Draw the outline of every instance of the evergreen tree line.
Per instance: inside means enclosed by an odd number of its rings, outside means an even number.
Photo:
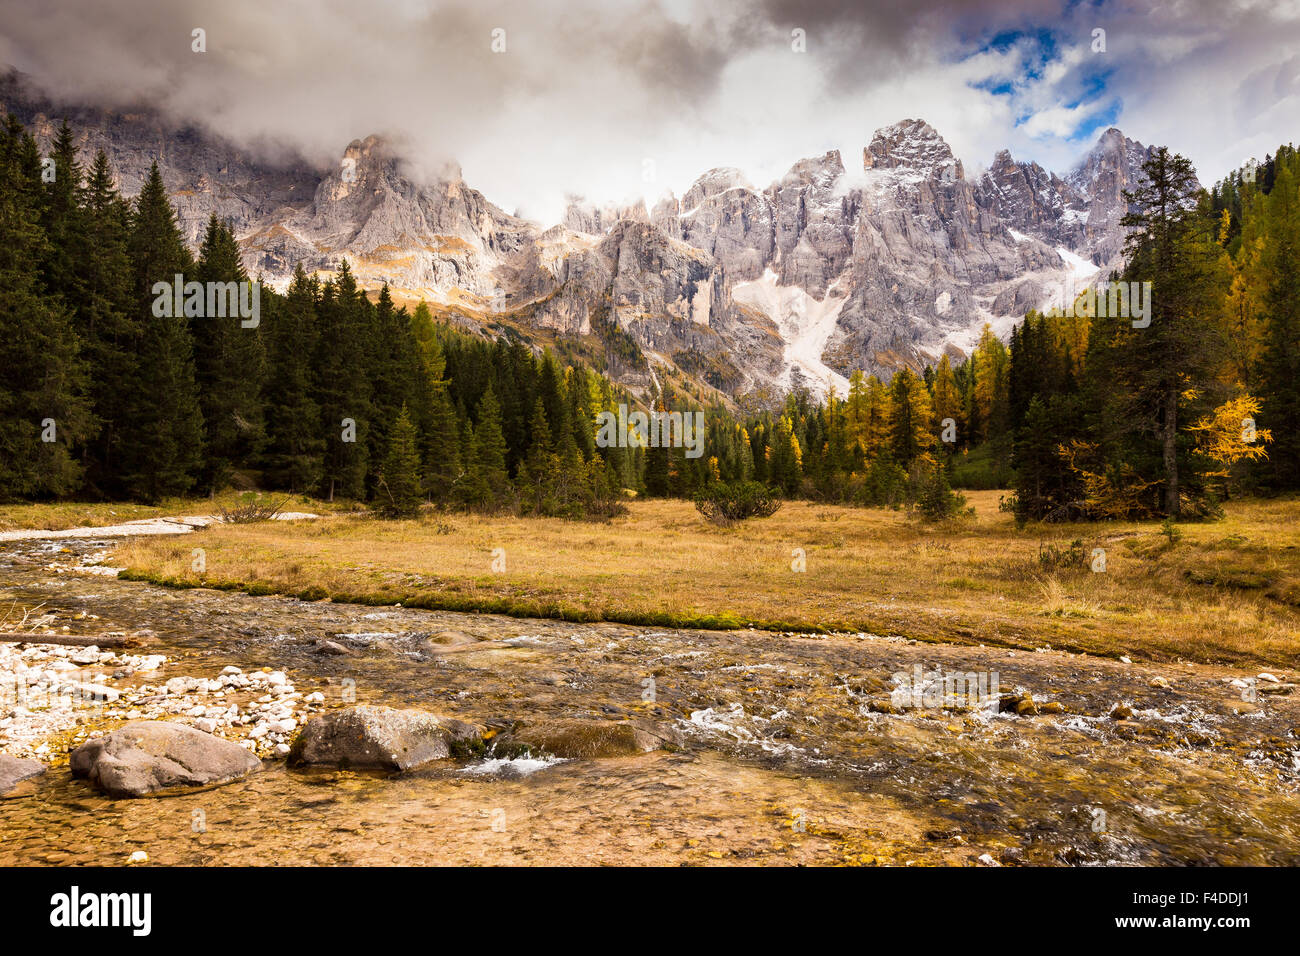
[[[256,325],[237,313],[187,315],[156,306],[156,282],[248,283],[231,228],[211,217],[196,257],[184,242],[156,164],[134,202],[119,196],[105,154],[83,169],[66,123],[59,131],[49,157],[41,157],[33,137],[10,116],[0,137],[0,501],[77,496],[155,501],[169,495],[212,494],[233,484],[368,501],[387,512],[410,515],[425,500],[466,507],[568,515],[610,511],[621,487],[640,488],[645,465],[642,448],[595,448],[594,412],[628,399],[605,378],[581,366],[562,367],[550,353],[540,356],[518,342],[488,342],[438,323],[423,303],[412,312],[395,306],[386,287],[373,302],[359,289],[346,261],[326,280],[297,269],[284,295],[262,286]]]
[[[636,403],[606,377],[505,336],[488,341],[438,322],[426,305],[398,309],[385,287],[374,301],[360,290],[346,262],[325,279],[297,269],[284,294],[262,287],[259,324],[246,328],[240,316],[158,315],[152,286],[158,281],[248,282],[231,229],[212,217],[196,257],[186,247],[156,165],[134,202],[119,196],[103,153],[84,169],[65,123],[46,158],[12,116],[0,136],[0,501],[78,496],[153,500],[238,485],[368,501],[390,514],[413,514],[421,502],[549,515],[610,514],[623,489],[656,496],[693,497],[719,482],[759,481],[785,495],[864,505],[911,503],[945,513],[955,506],[948,487],[1015,487],[1019,514],[1035,518],[1204,514],[1235,489],[1293,490],[1300,486],[1300,287],[1300,161],[1290,147],[1267,159],[1251,182],[1232,176],[1208,193],[1197,189],[1188,161],[1160,149],[1144,167],[1145,181],[1130,197],[1130,260],[1120,280],[1153,282],[1151,323],[1140,329],[1121,316],[1029,314],[1005,347],[987,326],[970,357],[888,377],[852,374],[847,393],[817,404],[798,392],[774,410],[739,416],[717,403],[705,412],[704,455],[691,457],[684,448],[597,447],[597,413]],[[668,385],[650,397],[650,408],[688,413],[697,402]]]

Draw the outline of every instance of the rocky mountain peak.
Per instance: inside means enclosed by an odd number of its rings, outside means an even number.
[[[961,164],[955,158],[950,147],[933,127],[923,120],[907,119],[875,132],[870,143],[864,150],[864,169],[890,169],[905,168],[924,173],[936,173],[953,166],[960,170]],[[959,171],[957,178],[962,178]]]
[[[1111,127],[1101,134],[1094,146],[1075,169],[1067,176],[1067,180],[1076,188],[1086,192],[1101,180],[1109,176],[1128,179],[1127,172],[1137,169],[1149,157],[1150,149],[1139,142],[1128,138],[1118,129]]]
[[[634,204],[623,206],[610,205],[598,206],[586,201],[584,197],[571,194],[565,197],[567,202],[563,220],[565,226],[575,232],[599,235],[607,233],[620,221],[627,220],[642,222],[648,222],[652,220],[643,200],[639,199]]]
[[[802,183],[822,188],[829,188],[844,174],[845,170],[839,150],[831,150],[819,157],[801,159],[793,165],[781,180],[780,186]]]
[[[1103,264],[1116,264],[1122,253],[1124,232],[1119,222],[1129,209],[1123,193],[1137,188],[1142,179],[1141,167],[1153,151],[1139,142],[1128,138],[1119,130],[1113,127],[1107,129],[1077,167],[1066,176],[1066,181],[1083,197],[1087,207],[1086,226],[1088,243],[1093,247],[1094,261]]]
[[[1103,133],[1081,164],[1064,179],[1003,149],[977,181],[968,181],[947,142],[924,120],[908,119],[876,131],[863,154],[865,181],[849,183],[839,151],[801,159],[776,181],[757,190],[736,167],[715,167],[699,177],[680,200],[666,194],[653,204],[597,205],[570,195],[562,226],[549,229],[508,215],[463,180],[458,167],[426,165],[382,134],[354,140],[324,169],[254,156],[197,128],[177,128],[155,115],[57,108],[0,76],[0,100],[35,130],[45,149],[64,114],[78,131],[83,154],[104,147],[127,194],[134,194],[156,157],[188,240],[194,244],[212,212],[234,223],[250,273],[283,283],[297,265],[330,273],[345,256],[363,288],[387,284],[410,297],[446,303],[481,321],[517,322],[565,335],[591,335],[597,319],[615,319],[643,352],[618,359],[610,371],[630,388],[650,388],[657,364],[694,375],[707,368],[708,383],[736,395],[778,393],[802,383],[815,390],[855,369],[884,373],[970,348],[986,321],[1003,335],[1026,310],[1041,305],[1045,290],[1090,263],[1104,268],[1123,252],[1123,191],[1134,187],[1149,151],[1114,128]]]
[[[1116,151],[1124,149],[1130,142],[1118,128],[1109,127],[1099,138],[1094,150],[1101,151]]]
[[[732,167],[718,167],[708,171],[698,178],[682,198],[682,206],[689,211],[705,200],[737,188],[753,191],[753,187],[740,170]]]

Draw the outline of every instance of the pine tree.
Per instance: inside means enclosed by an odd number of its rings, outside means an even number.
[[[478,406],[474,430],[471,489],[473,497],[470,503],[480,507],[494,508],[505,504],[509,491],[509,479],[506,466],[506,444],[501,425],[501,410],[493,389],[489,385]]]
[[[554,487],[561,461],[556,453],[542,399],[539,395],[535,402],[530,429],[532,441],[527,457],[521,465],[518,481],[521,493],[526,499],[531,510],[539,514],[553,514]]]
[[[83,275],[78,267],[86,240],[86,231],[82,213],[83,174],[77,155],[73,134],[65,119],[56,134],[49,159],[53,161],[53,182],[42,181],[40,223],[47,242],[45,260],[42,264],[43,288],[48,295],[61,297],[64,303],[74,309],[85,295]]]
[[[268,373],[265,378],[263,396],[266,440],[262,452],[265,478],[272,486],[302,493],[316,488],[321,481],[325,443],[322,431],[320,410],[313,396],[313,357],[317,351],[317,322],[316,313],[319,284],[314,277],[308,278],[300,263],[296,268],[285,298],[268,297],[264,331]]]
[[[403,406],[390,432],[389,443],[380,473],[376,498],[376,508],[384,516],[396,518],[409,518],[418,514],[422,498],[423,480],[421,476],[416,427],[407,409]]]
[[[171,287],[177,274],[183,276],[193,266],[155,162],[134,207],[128,245],[134,276],[134,294],[142,331],[137,344],[138,374],[134,380],[123,384],[127,391],[128,429],[121,446],[121,471],[128,494],[148,502],[190,491],[202,460],[202,417],[198,401],[190,334],[185,317],[168,291],[158,295],[153,291],[156,282]]]
[[[921,454],[929,452],[938,441],[932,427],[933,415],[928,392],[922,380],[913,372],[906,367],[896,372],[890,386],[891,408],[891,456],[897,464],[906,468]]]
[[[958,443],[965,440],[961,427],[961,401],[956,379],[953,373],[948,355],[944,354],[934,375],[934,382],[932,387],[935,428],[942,439],[945,428],[945,421],[951,419],[958,441],[941,446],[950,454]]]
[[[38,265],[51,259],[49,244],[40,225],[40,162],[34,141],[11,116],[0,138],[0,500],[64,495],[75,489],[81,471],[71,452],[71,444],[85,437],[90,422],[85,399],[85,369],[79,355],[80,344],[62,298],[42,295]]]
[[[459,425],[449,393],[449,384],[443,377],[446,366],[446,358],[427,305],[421,302],[410,316],[409,324],[418,370],[418,380],[415,389],[422,467],[426,482],[426,492],[433,501],[448,504],[454,497],[457,483],[463,478]]]
[[[369,441],[371,462],[380,462],[388,447],[390,433],[402,408],[421,408],[421,389],[424,381],[417,347],[407,312],[395,308],[389,289],[385,283],[373,307],[362,295],[359,316],[363,319],[362,330],[371,393]]]
[[[1006,348],[992,331],[991,327],[986,323],[972,358],[974,377],[974,400],[977,406],[977,419],[979,424],[978,441],[994,441],[1001,456],[1010,450],[1005,447],[1005,438],[1009,429],[1008,402],[1008,354]]]
[[[1182,514],[1184,499],[1196,500],[1199,492],[1190,462],[1191,442],[1180,442],[1180,435],[1195,409],[1182,407],[1209,382],[1213,354],[1219,347],[1205,298],[1223,295],[1206,280],[1217,254],[1214,223],[1200,203],[1199,186],[1190,162],[1160,146],[1143,165],[1143,183],[1124,196],[1133,209],[1121,222],[1132,230],[1126,242],[1132,254],[1122,278],[1130,282],[1151,282],[1149,325],[1134,328],[1129,317],[1098,317],[1089,343],[1095,347],[1088,361],[1094,395],[1099,397],[1106,425],[1102,443],[1111,459],[1129,464],[1140,482],[1160,482],[1162,499],[1153,509],[1175,518]]]
[[[1267,283],[1261,302],[1266,318],[1264,346],[1260,361],[1261,425],[1271,427],[1274,440],[1269,452],[1269,477],[1275,488],[1300,489],[1300,360],[1300,167],[1300,163],[1279,164],[1263,215],[1263,242],[1261,257]]]
[[[365,335],[367,330],[366,304],[345,259],[335,279],[322,287],[318,310],[318,333],[313,364],[313,397],[321,416],[320,432],[324,441],[323,471],[320,490],[330,501],[337,495],[355,499],[364,498],[369,459],[368,448],[371,415],[370,388],[366,376],[368,366]]]
[[[260,303],[260,288],[251,284],[242,264],[238,244],[230,228],[211,215],[193,274],[195,279],[210,288],[217,283],[224,285],[227,295],[206,297],[203,316],[189,318],[195,353],[195,375],[204,422],[205,458],[200,479],[210,495],[231,482],[234,470],[252,464],[264,436],[260,390],[266,365],[259,307],[256,327],[245,323],[254,321],[241,315],[239,305],[257,295]]]
[[[772,442],[769,450],[768,481],[789,496],[795,494],[799,491],[803,471],[802,462],[802,450],[793,430],[791,419],[783,415],[777,422],[772,434]]]
[[[671,478],[668,448],[646,446],[644,450],[645,462],[644,480],[646,494],[657,497],[667,497],[670,493]],[[664,411],[663,406],[657,404],[652,406],[652,410]],[[648,441],[649,435],[642,436]]]
[[[131,208],[116,191],[106,153],[98,151],[88,176],[84,196],[83,220],[86,241],[80,246],[76,269],[82,280],[82,297],[75,303],[77,330],[84,344],[89,373],[90,395],[95,420],[81,456],[86,469],[86,481],[90,492],[110,497],[126,494],[120,479],[120,447],[130,427],[129,391],[126,386],[138,376],[137,344],[142,333],[142,318],[133,294],[134,276],[127,249]]]

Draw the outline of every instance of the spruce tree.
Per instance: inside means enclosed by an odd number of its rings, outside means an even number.
[[[1271,427],[1274,443],[1270,446],[1268,474],[1274,487],[1292,490],[1300,488],[1300,386],[1300,177],[1297,163],[1279,164],[1264,212],[1262,265],[1268,278],[1262,304],[1266,318],[1264,346],[1260,363],[1262,409],[1260,427]]]
[[[521,464],[518,479],[519,489],[530,509],[539,514],[553,514],[553,495],[561,462],[556,453],[542,399],[539,395],[535,402],[530,429],[532,440],[526,459]]]
[[[773,431],[769,459],[768,481],[789,496],[798,493],[802,476],[802,450],[794,433],[791,420],[783,415],[777,422]]]
[[[317,352],[317,298],[321,289],[315,277],[308,277],[299,263],[284,298],[271,296],[263,330],[267,362],[263,399],[266,438],[262,453],[265,480],[274,487],[302,493],[315,489],[321,481],[325,443],[319,408],[313,396],[313,358]]]
[[[506,466],[506,442],[502,431],[500,406],[493,389],[489,385],[479,404],[474,428],[473,457],[475,504],[493,509],[506,503],[509,491],[509,479]]]
[[[34,141],[11,116],[0,138],[0,499],[64,496],[76,488],[81,472],[70,446],[85,437],[90,422],[85,396],[85,370],[72,320],[60,297],[43,294],[38,265],[51,260],[50,245],[40,224],[41,197],[40,162]]]
[[[250,283],[241,259],[238,243],[230,229],[211,215],[192,275],[209,289],[209,283],[221,284],[227,294],[232,287],[238,290],[232,300],[229,294],[206,297],[204,315],[189,318],[195,348],[195,373],[204,425],[204,460],[201,479],[204,488],[211,495],[231,482],[234,470],[252,465],[264,436],[261,387],[266,364],[259,306],[257,326],[245,325],[253,319],[241,316],[239,306],[256,294],[261,301],[260,289]]]
[[[134,275],[127,249],[131,208],[116,190],[106,154],[100,149],[91,167],[84,192],[83,221],[86,241],[79,247],[76,268],[82,282],[82,298],[75,304],[78,333],[83,340],[88,369],[94,426],[82,452],[89,492],[112,497],[127,493],[121,481],[120,449],[130,427],[130,391],[126,386],[138,376],[139,359],[136,352],[144,324],[133,293]]]
[[[368,368],[366,339],[368,306],[358,288],[345,259],[335,279],[323,286],[319,306],[319,332],[313,364],[313,396],[320,413],[324,452],[321,491],[330,501],[339,495],[359,500],[364,497],[368,462],[368,438],[371,418],[370,389],[366,374]]]
[[[177,274],[184,276],[193,264],[182,238],[156,162],[133,209],[128,246],[134,277],[134,293],[141,331],[137,344],[138,375],[122,385],[127,392],[127,430],[122,443],[120,462],[125,487],[130,496],[153,502],[164,496],[184,494],[193,487],[202,459],[202,419],[195,380],[191,339],[186,319],[175,307],[177,303],[164,301],[170,291],[157,298],[153,290],[155,283],[165,283],[170,289]]]
[[[903,368],[896,373],[891,383],[891,456],[903,468],[908,468],[917,457],[930,451],[937,443],[937,437],[933,430],[933,415],[928,392],[922,379],[908,368]]]
[[[1214,224],[1199,203],[1199,187],[1190,161],[1159,146],[1143,165],[1143,179],[1136,190],[1124,194],[1133,210],[1120,221],[1131,229],[1126,244],[1132,255],[1120,279],[1129,282],[1151,282],[1149,325],[1134,327],[1130,316],[1097,317],[1090,338],[1089,368],[1093,394],[1100,406],[1103,432],[1099,435],[1108,459],[1129,465],[1139,481],[1159,482],[1160,501],[1152,501],[1151,510],[1178,518],[1185,501],[1199,498],[1195,472],[1189,461],[1190,443],[1179,439],[1196,410],[1185,405],[1204,392],[1213,355],[1218,348],[1205,297],[1216,294],[1206,279],[1217,252],[1211,252]]]
[[[416,428],[407,408],[402,407],[390,431],[388,448],[380,471],[374,505],[385,517],[408,518],[418,514],[422,498],[423,481],[420,472],[420,463]]]
[[[47,294],[61,297],[66,305],[74,309],[84,296],[83,274],[78,267],[86,241],[86,231],[82,213],[82,173],[72,132],[65,119],[56,134],[48,159],[53,161],[53,181],[47,181],[42,177],[40,194],[41,200],[41,225],[47,241],[47,254],[42,265],[43,287]]]
[[[951,419],[955,430],[955,441],[942,443],[940,447],[945,453],[950,454],[956,449],[957,445],[965,442],[966,438],[961,429],[961,401],[956,379],[953,373],[948,355],[941,357],[939,368],[935,371],[932,389],[935,430],[943,440],[945,428],[945,420]]]
[[[408,315],[395,307],[389,289],[385,283],[373,307],[362,294],[358,315],[362,323],[363,348],[367,364],[366,376],[370,385],[370,424],[368,436],[371,461],[378,464],[386,453],[391,432],[402,409],[420,407],[421,366]]]

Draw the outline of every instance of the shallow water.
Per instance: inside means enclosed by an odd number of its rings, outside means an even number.
[[[158,678],[214,675],[224,666],[284,669],[303,693],[320,690],[332,708],[353,690],[357,702],[413,707],[479,722],[641,716],[675,723],[685,736],[682,750],[620,759],[442,765],[397,777],[286,769],[279,761],[243,783],[167,798],[111,802],[69,776],[64,755],[23,796],[0,802],[0,863],[117,864],[143,849],[153,864],[506,863],[768,863],[973,864],[983,853],[1007,864],[1300,864],[1300,754],[1295,697],[1286,684],[1250,705],[1225,680],[1249,675],[1223,668],[1186,665],[1134,666],[1080,655],[924,644],[869,636],[826,637],[666,630],[317,603],[207,591],[174,591],[82,573],[61,573],[113,544],[89,539],[0,544],[0,605],[41,603],[74,632],[151,631],[143,651],[172,657]],[[1018,688],[1066,708],[1062,714],[1025,717],[932,707],[883,714],[899,673],[917,666],[996,675],[1003,693]],[[353,656],[320,656],[312,645],[326,637],[356,650]],[[1138,718],[1119,722],[1106,716],[1120,700],[1132,704]],[[120,723],[91,711],[90,727]]]

